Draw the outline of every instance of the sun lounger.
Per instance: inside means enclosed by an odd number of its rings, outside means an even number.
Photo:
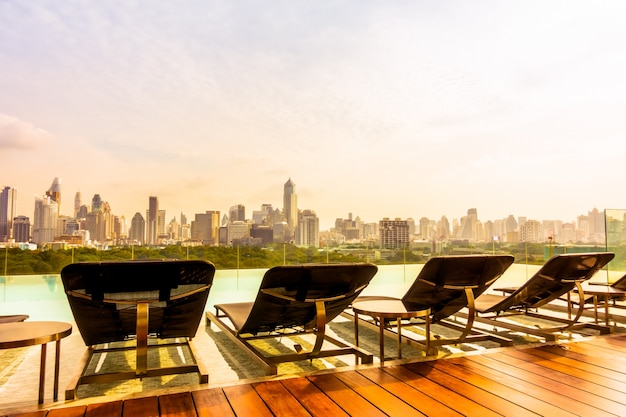
[[[369,283],[378,270],[374,264],[315,264],[280,266],[269,269],[264,276],[254,302],[219,304],[215,305],[215,314],[207,312],[207,325],[215,324],[262,366],[269,374],[276,374],[278,370],[277,365],[284,362],[292,362],[316,358],[352,354],[363,363],[371,363],[373,359],[371,354],[363,350],[347,344],[326,334],[326,325],[343,311],[361,292]],[[308,350],[300,342],[294,343],[294,353],[273,355],[259,350],[253,345],[255,340],[266,338],[285,338],[312,333],[316,337]],[[338,347],[337,349],[321,349],[325,340]]]
[[[466,255],[464,256],[440,256],[431,258],[427,261],[410,287],[401,299],[407,310],[418,311],[429,309],[431,313],[430,320],[433,324],[438,324],[460,332],[459,336],[445,337],[438,335],[430,341],[430,346],[492,340],[504,345],[512,345],[512,340],[473,329],[474,305],[474,299],[479,296],[503,274],[514,261],[513,255]],[[470,313],[464,326],[457,322],[445,320],[464,308],[468,308]],[[356,300],[388,299],[392,297],[364,296]],[[390,323],[386,329],[395,333],[397,326]]]
[[[62,269],[61,275],[66,294],[79,331],[88,349],[82,360],[80,372],[66,392],[66,399],[73,399],[80,384],[107,382],[135,378],[195,372],[200,374],[200,383],[208,383],[208,373],[199,358],[191,341],[195,336],[204,311],[215,270],[213,263],[202,261],[149,260],[143,261],[96,262],[71,264]],[[195,363],[168,367],[148,368],[148,335],[161,339],[173,339],[175,342],[154,344],[149,347],[164,348],[188,345]],[[136,367],[135,371],[101,373],[86,375],[86,368],[94,354],[121,350],[136,350]],[[108,343],[127,341],[136,338],[136,346],[116,348],[110,347]]]
[[[588,323],[578,323],[584,309],[581,305],[574,317],[565,318],[540,313],[537,310],[575,289],[584,297],[584,291],[581,284],[592,277],[599,270],[614,258],[614,253],[572,253],[557,255],[548,260],[525,284],[506,295],[490,294],[483,294],[475,300],[477,314],[475,319],[513,330],[539,336],[551,341],[556,340],[557,333],[584,327]],[[506,318],[523,315],[529,318],[542,319],[563,324],[555,326],[539,328],[535,325],[518,325]]]

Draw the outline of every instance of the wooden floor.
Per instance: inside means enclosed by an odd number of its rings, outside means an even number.
[[[529,348],[506,348],[490,353],[378,368],[344,371],[180,393],[40,411],[18,415],[24,417],[86,416],[90,417],[113,416],[135,417],[152,416],[325,416],[470,416],[626,416],[626,334],[586,339],[578,342]]]

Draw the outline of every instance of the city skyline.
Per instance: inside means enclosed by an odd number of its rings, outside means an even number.
[[[359,214],[358,208],[342,213],[338,213],[334,218],[321,219],[314,207],[301,207],[299,203],[286,201],[285,196],[295,194],[296,200],[299,193],[297,184],[290,176],[284,184],[277,184],[277,189],[282,188],[283,192],[281,197],[283,201],[282,205],[271,202],[259,202],[254,206],[248,206],[234,202],[227,208],[208,207],[198,212],[183,211],[172,213],[157,195],[145,195],[145,207],[137,209],[132,213],[118,213],[115,202],[98,193],[86,195],[79,191],[73,193],[64,189],[62,178],[54,177],[52,185],[41,193],[42,198],[50,194],[50,190],[54,189],[57,197],[62,198],[63,202],[61,211],[59,215],[74,217],[73,212],[77,210],[76,205],[76,193],[80,194],[82,200],[80,204],[88,207],[90,211],[95,208],[91,206],[95,197],[100,204],[105,202],[110,206],[112,214],[118,217],[124,216],[129,227],[135,214],[140,214],[146,222],[147,240],[150,240],[150,235],[156,232],[150,232],[150,222],[156,222],[156,217],[150,220],[149,216],[155,216],[157,211],[165,210],[165,222],[169,223],[174,217],[179,223],[183,214],[189,219],[193,219],[194,214],[203,214],[210,211],[218,211],[221,216],[229,216],[230,207],[242,206],[247,220],[253,220],[252,212],[268,204],[274,209],[284,210],[283,205],[287,202],[294,205],[298,211],[312,210],[319,219],[319,231],[328,231],[335,226],[335,221],[339,219],[358,218],[365,223],[377,223],[384,219],[413,219],[417,225],[421,218],[427,218],[432,221],[440,221],[444,215],[450,223],[467,216],[472,212],[481,223],[505,220],[510,216],[514,217],[517,222],[521,218],[542,222],[547,221],[558,221],[577,224],[578,217],[587,216],[595,210],[601,212],[606,209],[615,209],[593,207],[579,213],[574,219],[552,218],[537,218],[526,216],[522,213],[509,213],[496,218],[486,218],[480,215],[480,209],[473,207],[467,208],[456,216],[451,216],[445,213],[435,217],[416,215],[404,217],[393,215],[393,213],[376,218],[365,218]],[[0,189],[6,186],[17,191],[17,215],[29,217],[32,223],[37,197],[31,200],[32,208],[31,213],[22,212],[23,201],[19,205],[20,197],[19,188],[0,184]]]
[[[60,213],[71,214],[72,195],[79,190],[86,200],[99,193],[117,213],[131,219],[135,212],[146,213],[148,196],[156,196],[169,215],[227,209],[238,203],[255,210],[265,202],[281,208],[282,184],[291,177],[298,186],[298,208],[316,211],[322,231],[350,212],[369,222],[385,218],[459,218],[475,207],[481,219],[500,219],[511,215],[571,222],[589,210],[626,207],[626,196],[617,189],[626,155],[626,98],[625,2],[609,0],[597,3],[579,0],[384,2],[350,0],[338,3],[277,1],[272,3],[187,0],[183,3],[140,1],[83,2],[42,0],[31,2],[0,1],[0,184],[19,189],[19,213],[31,217],[34,196],[43,197],[53,177],[62,178],[65,197]]]

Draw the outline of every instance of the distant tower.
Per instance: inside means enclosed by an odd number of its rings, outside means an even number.
[[[78,218],[78,213],[79,213],[82,202],[82,197],[80,191],[79,191],[75,194],[74,205],[74,218]]]
[[[100,195],[99,194],[95,194],[92,199],[92,212],[98,212],[102,210],[102,200]]]
[[[145,238],[145,221],[141,214],[137,212],[132,219],[130,228],[129,233],[129,238],[132,243],[144,244]]]
[[[7,186],[0,192],[0,241],[7,241],[12,238],[13,220],[16,215],[17,194],[17,190]]]
[[[319,219],[314,211],[310,210],[303,210],[299,216],[298,226],[295,234],[296,244],[300,246],[313,247],[319,247]]]
[[[149,206],[147,214],[147,238],[146,244],[153,245],[157,243],[158,229],[158,211],[159,213],[158,204],[158,198],[155,196],[149,196]]]
[[[229,219],[231,223],[235,221],[245,221],[245,206],[240,204],[230,207],[229,212]]]
[[[292,237],[297,225],[298,219],[297,196],[295,190],[295,183],[290,179],[285,183],[284,187],[283,206],[283,214],[290,229]]]
[[[46,243],[53,242],[57,232],[58,208],[57,204],[50,196],[46,196],[44,199],[36,198],[35,203],[33,230],[33,241],[39,245],[42,245]]]
[[[47,196],[53,201],[56,202],[58,213],[60,213],[61,199],[61,179],[55,177],[52,184],[49,189],[45,194]]]
[[[30,219],[25,216],[16,216],[13,220],[13,237],[16,242],[22,242],[22,243],[30,241]]]

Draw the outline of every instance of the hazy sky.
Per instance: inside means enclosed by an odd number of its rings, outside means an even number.
[[[571,221],[594,208],[626,208],[625,174],[626,156],[626,1],[479,1],[371,1],[367,0],[287,1],[196,0],[82,1],[0,0],[0,185],[19,189],[18,213],[32,216],[35,195],[42,196],[56,176],[62,179],[62,214],[71,214],[75,191],[80,191],[86,204],[98,192],[117,215],[145,214],[149,195],[156,195],[169,220],[183,212],[190,218],[209,209],[226,212],[231,205],[245,204],[248,216],[265,202],[282,209],[283,184],[290,178],[295,182],[299,208],[316,210],[324,229],[351,213],[370,223],[385,217],[459,218],[474,207],[483,221],[513,216]]]

